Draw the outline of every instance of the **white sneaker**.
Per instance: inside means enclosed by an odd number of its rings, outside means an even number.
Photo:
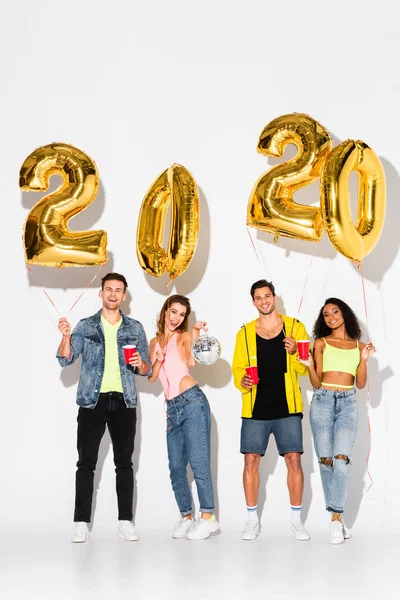
[[[134,526],[134,524],[130,521],[125,520],[121,520],[120,522],[119,520],[120,525],[119,530],[119,536],[122,538],[126,541],[137,541],[139,540],[139,536],[136,532]]]
[[[194,522],[193,519],[182,517],[175,526],[172,533],[172,538],[177,539],[182,539],[186,538],[187,535],[190,530],[191,529]]]
[[[84,543],[89,537],[89,531],[88,526],[86,522],[75,522],[75,528],[74,533],[71,539],[72,544],[73,543]]]
[[[241,539],[244,540],[253,540],[257,538],[260,532],[260,526],[259,522],[248,520],[250,521],[247,521],[243,530],[241,533]]]
[[[350,539],[352,536],[352,530],[348,528],[347,527],[342,519],[342,523],[344,535],[344,539]]]
[[[209,537],[211,533],[216,533],[219,529],[219,525],[214,515],[210,519],[206,519],[200,518],[199,520],[195,521],[187,534],[187,539],[192,540],[198,540],[205,539]]]
[[[330,544],[341,544],[343,543],[345,538],[344,537],[343,525],[341,521],[332,521],[330,524],[329,540]]]
[[[295,539],[301,541],[308,541],[311,537],[309,533],[301,522],[297,522],[299,523],[292,523],[291,526],[291,532]]]

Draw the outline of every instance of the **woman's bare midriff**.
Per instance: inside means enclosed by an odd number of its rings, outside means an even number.
[[[336,391],[345,391],[354,386],[354,378],[351,374],[342,372],[335,372],[325,372],[321,375],[323,380],[321,384],[321,388]],[[331,385],[324,386],[324,382]]]

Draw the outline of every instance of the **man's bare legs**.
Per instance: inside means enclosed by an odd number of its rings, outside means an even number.
[[[306,541],[310,539],[310,536],[301,521],[302,500],[304,484],[304,476],[301,463],[301,454],[298,452],[285,453],[284,457],[287,468],[287,483],[291,507],[291,533],[297,540]]]
[[[251,540],[256,539],[260,531],[259,521],[257,511],[257,502],[260,479],[259,474],[259,468],[261,457],[259,454],[245,453],[244,458],[243,483],[248,515],[248,519],[241,536],[245,540]]]

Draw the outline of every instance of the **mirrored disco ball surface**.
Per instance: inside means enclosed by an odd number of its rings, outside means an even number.
[[[192,352],[193,356],[197,362],[203,365],[212,365],[220,357],[221,353],[221,345],[217,339],[207,334],[203,334],[194,341],[192,345]]]

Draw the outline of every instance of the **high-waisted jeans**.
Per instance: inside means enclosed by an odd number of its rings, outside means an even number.
[[[320,388],[314,391],[310,409],[310,420],[314,441],[315,452],[319,461],[320,471],[327,510],[331,512],[342,513],[344,508],[347,496],[350,461],[357,429],[358,412],[355,389],[344,391],[336,391]],[[320,459],[331,459],[332,466],[325,464]],[[341,456],[345,458],[335,458]]]
[[[196,483],[201,512],[214,512],[214,502],[210,463],[210,441],[211,423],[209,402],[197,384],[181,394],[172,399],[167,401],[167,442],[170,476],[172,486],[181,515],[184,516],[192,513],[192,497],[188,482],[186,469],[189,461]]]

